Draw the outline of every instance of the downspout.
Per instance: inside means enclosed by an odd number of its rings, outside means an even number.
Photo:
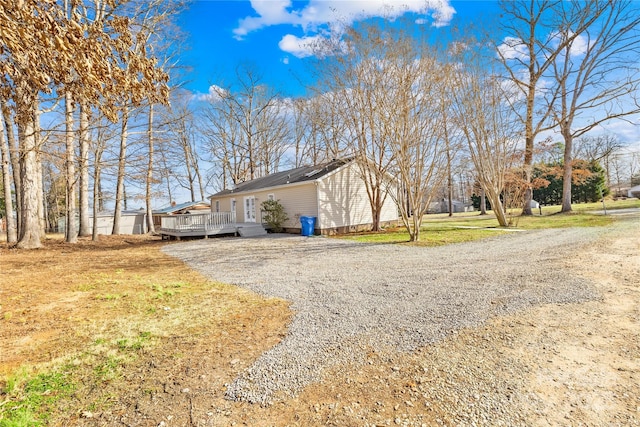
[[[319,181],[315,179],[316,197],[316,207],[317,211],[316,220],[316,226],[320,231],[320,235],[322,235],[322,228],[320,224],[321,219],[320,216],[320,208],[319,187]]]

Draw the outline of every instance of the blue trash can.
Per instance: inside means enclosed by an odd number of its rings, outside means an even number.
[[[314,231],[316,219],[316,217],[302,216],[300,217],[301,227],[301,234],[304,236],[312,236],[314,235]]]

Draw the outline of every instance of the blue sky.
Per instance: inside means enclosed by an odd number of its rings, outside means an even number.
[[[186,86],[191,92],[206,94],[211,84],[222,86],[233,82],[235,69],[240,63],[250,63],[263,73],[265,82],[289,96],[303,95],[304,89],[298,80],[305,79],[308,74],[306,62],[308,52],[301,48],[307,40],[324,35],[331,31],[337,31],[342,23],[380,16],[386,13],[400,14],[407,10],[418,20],[423,20],[437,32],[439,27],[476,21],[479,16],[486,15],[490,17],[498,13],[497,3],[492,1],[398,0],[316,0],[300,1],[278,0],[195,0],[190,9],[181,15],[179,23],[188,35],[186,52],[181,56],[182,64],[191,68]],[[392,6],[391,11],[385,10],[384,6]],[[430,2],[433,6],[424,8]]]
[[[188,67],[186,89],[197,95],[208,95],[210,85],[226,87],[234,84],[236,68],[243,63],[253,65],[263,76],[262,82],[274,88],[284,96],[294,97],[304,95],[304,85],[299,82],[309,79],[309,52],[303,48],[305,42],[340,30],[343,25],[377,17],[410,13],[415,22],[430,26],[435,35],[441,30],[444,36],[446,27],[456,25],[465,30],[474,25],[484,31],[499,31],[500,10],[497,1],[451,0],[202,0],[194,0],[191,8],[180,15],[179,24],[188,35],[184,52],[181,56],[182,65]],[[621,121],[612,121],[595,130],[594,133],[609,132],[616,134],[621,140],[635,146],[634,150],[640,150],[640,126],[636,125],[640,118],[631,116],[632,123]],[[500,34],[495,33],[496,42],[502,38]],[[383,6],[392,6],[391,10],[385,10]],[[543,134],[538,139],[545,139]]]

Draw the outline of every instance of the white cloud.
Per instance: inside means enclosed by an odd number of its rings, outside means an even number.
[[[590,133],[597,136],[600,132],[603,133],[615,134],[619,139],[621,141],[627,144],[635,150],[640,152],[640,127],[636,124],[640,122],[640,114],[636,114],[628,117],[626,120],[612,120],[603,124],[596,128]]]
[[[289,34],[285,35],[278,44],[280,49],[299,58],[303,58],[311,56],[328,56],[336,53],[336,49],[341,52],[347,52],[347,45],[343,41],[335,40],[330,40],[331,35],[324,33],[321,35],[299,37]]]
[[[524,60],[528,58],[527,47],[521,39],[512,37],[505,37],[505,38],[502,44],[497,47],[501,57],[508,60],[513,59]]]
[[[589,48],[589,42],[586,36],[582,35],[578,35],[572,44],[570,52],[571,56],[576,56],[585,54]]]
[[[321,36],[300,37],[300,38],[290,34],[286,34],[281,40],[278,45],[281,50],[285,52],[290,53],[298,58],[302,58],[312,56],[314,53],[314,47],[317,47],[318,43],[321,43]]]
[[[513,60],[526,61],[529,56],[528,49],[526,45],[521,39],[512,37],[505,37],[502,44],[498,46],[498,50],[501,57],[507,60]],[[577,35],[573,41],[570,48],[570,53],[571,57],[582,55],[586,53],[589,47],[589,39],[584,35]],[[561,34],[556,32],[549,35],[550,44],[554,49],[557,48],[561,40]],[[573,37],[573,32],[568,35]]]
[[[295,11],[289,11],[291,4],[291,0],[251,0],[252,7],[258,16],[250,16],[240,20],[238,28],[234,29],[234,34],[237,39],[241,39],[249,33],[256,30],[272,25],[287,24],[291,24],[298,25],[300,18]]]
[[[214,84],[209,87],[208,93],[205,94],[201,93],[195,93],[193,96],[194,99],[198,101],[216,102],[219,101],[229,93],[227,90],[221,87]]]
[[[449,4],[449,0],[331,0],[311,0],[303,7],[297,9],[293,8],[291,0],[251,0],[251,4],[257,16],[250,16],[240,20],[238,26],[234,31],[234,35],[237,39],[241,39],[252,32],[269,26],[285,24],[298,26],[307,32],[317,32],[319,27],[327,27],[334,31],[340,31],[345,25],[349,25],[356,21],[373,17],[383,17],[394,19],[408,12],[427,14],[433,19],[433,26],[438,27],[448,25],[455,13],[455,9]]]
[[[569,31],[565,36],[561,32],[557,32],[550,34],[549,39],[553,48],[557,48],[563,39],[571,37],[575,37],[571,43],[569,53],[570,57],[574,57],[578,56],[583,55],[587,52],[589,48],[593,46],[594,41],[593,40],[590,42],[588,37],[584,34],[580,34],[575,36],[574,32]]]

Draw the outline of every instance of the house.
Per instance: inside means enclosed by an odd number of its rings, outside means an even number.
[[[121,213],[119,230],[119,234],[143,234],[147,232],[146,219],[146,211],[142,209],[138,210],[123,210]],[[112,233],[114,218],[114,212],[105,211],[98,213],[96,218],[98,234],[109,235]],[[66,221],[64,217],[60,217],[57,222],[57,232],[62,233],[66,233]],[[92,230],[94,218],[90,212],[89,221],[89,228]],[[79,228],[79,220],[76,215],[76,228]]]
[[[208,213],[210,210],[210,204],[205,201],[200,201],[196,202],[189,202],[177,204],[173,201],[170,205],[163,208],[152,211],[153,222],[156,229],[161,227],[161,217],[168,215],[190,214],[199,213]]]
[[[427,211],[427,213],[433,214],[434,213],[449,213],[449,204],[448,199],[442,199],[439,201],[431,202]],[[464,202],[457,200],[452,200],[453,213],[466,212],[472,212],[474,209],[473,204]]]
[[[627,197],[632,198],[636,198],[640,199],[640,185],[637,185],[632,187],[627,190]]]
[[[372,224],[372,215],[365,185],[358,167],[353,158],[334,160],[317,166],[305,166],[273,174],[238,184],[234,189],[227,189],[210,196],[211,212],[231,212],[231,216],[239,223],[261,222],[260,203],[267,200],[278,200],[282,205],[289,219],[283,225],[286,232],[300,232],[301,226],[300,217],[316,217],[314,234],[331,234],[370,229]],[[381,224],[398,222],[398,210],[391,197],[387,197],[381,212]]]

